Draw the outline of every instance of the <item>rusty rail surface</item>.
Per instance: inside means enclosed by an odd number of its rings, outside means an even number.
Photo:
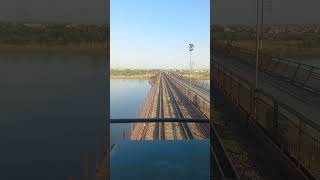
[[[272,96],[262,91],[254,91],[254,86],[247,81],[226,68],[219,63],[213,60],[213,77],[214,83],[218,85],[227,95],[231,97],[234,103],[238,105],[241,109],[247,113],[248,117],[256,123],[264,132],[282,151],[282,153],[289,157],[293,163],[309,177],[317,179],[320,178],[320,127],[312,121],[303,116],[293,109],[280,102]]]
[[[168,95],[172,101],[173,111],[176,115],[176,118],[163,118],[163,115],[159,115],[163,113],[162,108],[157,108],[156,118],[141,118],[141,117],[134,119],[111,119],[109,123],[147,123],[145,124],[154,123],[165,123],[163,122],[179,123],[182,128],[182,132],[184,132],[185,138],[183,139],[193,139],[192,128],[189,128],[187,123],[197,123],[198,125],[209,124],[210,132],[211,146],[211,163],[213,170],[212,176],[216,179],[224,179],[228,178],[235,179],[239,179],[239,177],[226,151],[221,141],[219,136],[209,120],[210,114],[210,102],[206,101],[204,106],[200,101],[205,101],[201,96],[197,96],[194,92],[188,90],[185,86],[178,84],[177,80],[173,80],[168,76],[164,74],[163,77],[159,76],[160,78],[153,86],[151,90],[146,99],[148,102],[145,103],[152,105],[152,100],[160,106],[163,104],[161,98],[155,98],[163,95],[160,89],[164,86],[167,86],[168,90]],[[204,118],[185,118],[183,114],[180,109],[172,90],[177,91],[187,98],[188,98],[188,101],[192,101],[193,105],[197,104],[196,109],[202,109],[196,112],[200,113],[205,112]],[[151,108],[145,108],[141,113],[142,115],[149,114]],[[166,140],[163,138],[159,138],[159,140]],[[160,88],[159,94],[157,89]],[[162,86],[160,83],[164,83]],[[144,140],[143,138],[138,140]]]
[[[172,103],[176,117],[180,118],[181,119],[185,118],[177,102],[175,97],[174,96],[172,92],[172,90],[168,82],[166,80],[168,88],[168,93],[170,97],[171,100],[172,98]],[[181,123],[181,126],[184,133],[185,138],[188,139],[194,139],[194,138],[190,129],[187,123],[186,122],[182,122],[184,123]]]

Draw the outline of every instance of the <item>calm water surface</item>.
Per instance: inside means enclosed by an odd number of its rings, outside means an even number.
[[[106,58],[101,56],[94,56],[29,54],[27,55],[0,55],[0,160],[0,168],[1,170],[0,179],[7,180],[19,180],[23,179],[42,180],[44,179],[49,180],[66,179],[71,175],[78,179],[82,178],[84,163],[84,156],[85,152],[90,153],[91,162],[94,164],[96,148],[96,134],[102,135],[106,104],[106,93],[105,62]]]
[[[139,111],[142,107],[146,96],[150,88],[150,84],[149,84],[148,80],[134,79],[111,79],[110,82],[110,108],[111,118],[117,119],[118,118],[137,118]],[[110,143],[112,144],[120,142],[121,140],[130,136],[131,128],[131,124],[112,124],[110,134],[111,135],[110,139]]]

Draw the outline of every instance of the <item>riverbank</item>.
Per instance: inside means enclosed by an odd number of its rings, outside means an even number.
[[[143,75],[145,76],[138,75],[132,76],[118,75],[110,75],[110,79],[150,79],[151,76]]]
[[[187,73],[179,73],[179,75],[181,75],[186,78],[190,78],[190,75],[192,79],[205,80],[210,80],[210,75],[209,71],[208,73],[192,73],[192,74],[191,76],[189,72]]]
[[[47,44],[41,45],[42,44],[24,45],[8,45],[0,44],[0,53],[3,54],[17,54],[24,53],[22,54],[35,53],[44,53],[48,54],[52,53],[73,54],[79,54],[100,55],[107,55],[109,54],[108,47],[100,44],[85,45],[81,44],[63,45],[51,45]]]
[[[152,70],[132,69],[111,69],[110,76],[111,79],[148,79],[155,75],[156,73],[157,72]]]

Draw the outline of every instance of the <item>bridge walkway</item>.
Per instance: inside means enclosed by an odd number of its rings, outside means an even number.
[[[273,97],[289,107],[290,107],[307,118],[311,120],[316,124],[320,125],[319,116],[320,118],[320,113],[319,109],[320,105],[320,96],[317,95],[302,88],[296,86],[290,83],[277,78],[270,75],[265,72],[260,70],[259,73],[259,87],[265,92],[272,95]],[[214,55],[213,61],[219,63],[232,72],[245,79],[253,86],[255,85],[255,68],[233,57],[226,57],[218,56]]]
[[[209,102],[210,102],[210,89],[206,89],[199,87],[194,84],[191,84],[191,87],[192,91],[193,91],[204,98],[206,100]],[[170,77],[179,82],[184,86],[188,88],[190,87],[190,85],[189,81],[186,80],[181,78],[178,78],[176,75],[170,74]]]
[[[221,112],[218,107],[220,105],[216,105],[212,110],[214,115],[214,119],[212,122],[212,126],[216,127],[217,132],[221,139],[221,143],[223,144],[226,151],[230,159],[238,173],[241,179],[255,179],[259,180],[268,179],[276,179],[280,180],[285,179],[282,174],[272,167],[272,161],[259,158],[256,152],[257,148],[251,144],[244,140],[244,134],[236,131],[240,131],[235,128],[230,128],[233,127],[229,123],[228,117],[222,114],[230,114],[230,110],[224,109],[228,107],[223,108],[225,112]],[[206,92],[206,89],[202,89],[193,84],[192,85],[192,91],[199,95],[200,94],[205,97],[210,98],[210,91]],[[189,88],[189,80],[181,78],[175,74],[171,73],[170,77],[174,79],[178,83],[180,83],[187,88]],[[215,103],[219,102],[215,98]]]
[[[263,140],[267,141],[275,147],[270,149],[275,156],[284,160],[283,163],[279,163],[282,169],[287,172],[286,175],[297,178],[297,174],[301,178],[307,177],[311,179],[320,178],[319,164],[320,162],[320,121],[319,123],[320,112],[318,112],[320,105],[320,98],[317,92],[319,77],[315,73],[310,82],[314,89],[307,89],[306,86],[298,86],[292,81],[288,81],[281,75],[287,76],[287,71],[282,74],[278,68],[276,73],[269,73],[264,67],[260,67],[259,74],[259,90],[254,92],[255,82],[255,67],[252,62],[248,63],[240,58],[232,56],[227,57],[218,53],[214,52],[211,61],[214,72],[213,80],[218,88],[229,98],[233,105],[243,113],[250,124],[253,128],[253,134],[260,134]],[[289,71],[297,72],[300,65],[294,68],[289,67]]]

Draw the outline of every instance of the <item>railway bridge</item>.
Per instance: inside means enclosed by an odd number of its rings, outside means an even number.
[[[238,137],[238,142],[243,145],[248,152],[248,157],[254,163],[262,178],[269,179],[320,179],[320,96],[320,68],[295,61],[271,56],[264,54],[260,54],[257,66],[256,61],[255,52],[244,49],[234,48],[228,54],[221,49],[216,48],[211,51],[211,75],[214,104],[213,109],[227,116],[228,128],[222,125],[218,126],[225,131],[227,131],[234,136]],[[256,66],[258,69],[258,81],[256,81]],[[215,122],[219,121],[217,116],[212,116]]]
[[[112,147],[110,161],[111,167],[111,179],[122,179],[135,177],[139,179],[150,179],[150,176],[159,176],[158,179],[209,179],[210,175],[214,178],[227,178],[238,179],[239,177],[216,130],[210,124],[210,87],[196,81],[190,82],[175,73],[167,71],[162,71],[157,74],[151,81],[152,86],[145,100],[144,105],[137,119],[111,119],[110,123],[129,123],[133,124],[132,132],[130,138],[126,142],[118,144]],[[123,163],[121,168],[119,162],[128,153],[122,150],[126,148],[132,153],[136,153],[134,157],[140,157],[139,160],[135,160],[134,164],[138,162],[148,170],[144,173],[137,169],[133,172],[134,167],[130,167],[130,175],[126,175],[116,170],[123,168]],[[160,169],[159,167],[149,168],[153,165],[166,162],[167,166]],[[132,157],[125,163],[126,167],[130,166]],[[183,159],[176,160],[177,156]],[[150,157],[153,153],[158,155]],[[163,158],[157,160],[158,156]],[[167,177],[166,174],[172,174]],[[144,159],[143,163],[140,159]],[[167,173],[159,173],[163,171]],[[211,144],[210,137],[213,143]]]
[[[188,92],[182,91],[188,89],[182,89],[185,87],[183,83],[179,84],[175,77],[162,72],[157,76],[153,85],[146,99],[144,107],[140,114],[140,118],[165,118],[188,119],[207,119],[210,115],[210,100],[204,99],[201,105],[203,106],[200,109],[184,95],[193,95]],[[136,125],[130,139],[139,140],[165,140],[198,139],[204,139],[209,137],[209,129],[207,125],[194,123],[189,123],[185,122],[177,123],[164,122],[154,123],[144,123]]]
[[[137,119],[111,119],[109,123],[130,123],[134,125],[129,139],[130,143],[124,143],[111,147],[111,179],[122,179],[134,177],[141,179],[149,179],[154,176],[164,179],[179,177],[183,179],[207,179],[210,175],[202,172],[210,172],[212,179],[311,179],[320,179],[320,135],[319,108],[320,102],[319,87],[320,81],[319,68],[288,60],[261,55],[260,59],[259,70],[258,88],[256,88],[255,76],[254,53],[241,49],[233,49],[231,54],[225,55],[224,50],[216,49],[212,51],[211,66],[211,80],[210,87],[203,82],[186,78],[170,71],[159,72],[151,81],[152,86],[145,100],[144,106]],[[124,156],[128,158],[124,170],[131,173],[125,174],[119,170],[125,165],[120,163]],[[139,167],[131,167],[142,159],[145,159],[139,166],[146,169],[146,173],[140,173]],[[137,158],[127,157],[128,150]],[[178,165],[174,169],[167,168],[173,164]],[[164,167],[158,167],[163,162],[168,164]],[[183,174],[178,168],[184,168]],[[159,173],[163,171],[167,173]]]

